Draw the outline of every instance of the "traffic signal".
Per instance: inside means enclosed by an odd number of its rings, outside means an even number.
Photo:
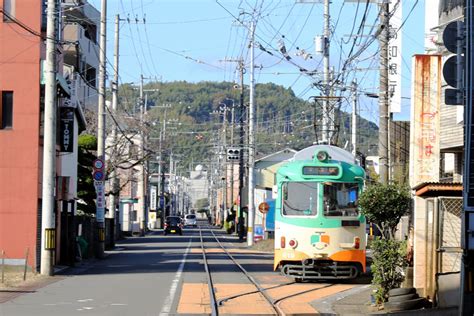
[[[465,26],[463,21],[455,21],[448,24],[443,31],[443,43],[447,50],[453,54],[446,59],[443,66],[443,76],[447,84],[453,88],[445,88],[445,104],[450,105],[464,105],[464,89],[463,85],[464,79],[464,65],[465,39]]]
[[[227,151],[227,160],[230,161],[236,161],[240,160],[240,156],[241,152],[240,153],[240,148],[228,148]]]

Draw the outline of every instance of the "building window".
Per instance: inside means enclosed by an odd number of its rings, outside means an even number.
[[[13,92],[11,91],[2,91],[2,94],[0,106],[0,129],[7,129],[12,128],[13,118]]]
[[[17,0],[3,0],[3,13],[4,11],[3,17],[3,21],[6,22],[12,22],[12,19],[15,18],[15,1]]]

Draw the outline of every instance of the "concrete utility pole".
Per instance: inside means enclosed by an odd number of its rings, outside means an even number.
[[[244,72],[245,70],[242,59],[239,63],[240,77],[241,81],[240,86],[241,91],[240,91],[239,132],[239,145],[240,149],[239,166],[239,208],[238,227],[239,241],[243,241],[244,235],[244,228],[245,226],[243,212],[243,200],[242,196],[243,192],[244,174],[244,157],[243,153],[244,143],[244,128],[243,124],[245,112],[244,97]]]
[[[144,78],[143,75],[140,75],[140,99],[139,103],[140,107],[140,143],[139,152],[140,168],[138,186],[137,191],[139,198],[140,204],[138,211],[138,217],[140,228],[140,235],[143,236],[145,235],[146,221],[146,205],[145,196],[146,198],[145,189],[145,155],[144,151],[145,145],[145,137],[143,129],[144,124],[145,104],[144,100],[143,83]]]
[[[378,145],[379,161],[379,170],[380,182],[384,184],[388,183],[388,145],[389,147],[388,138],[389,121],[388,104],[389,99],[388,94],[388,51],[389,29],[389,2],[382,2],[380,12],[380,24],[381,30],[379,39],[380,45],[380,81],[379,104],[379,141]]]
[[[223,209],[220,213],[220,219],[222,226],[224,223],[224,219],[227,208],[227,190],[228,186],[227,175],[227,165],[228,167],[226,160],[227,160],[224,156],[223,160],[224,178],[223,203]],[[228,105],[224,104],[223,121],[223,144],[222,149],[223,147],[223,153],[225,154],[227,146],[227,106]]]
[[[170,216],[174,215],[174,178],[174,162],[173,155],[172,151],[170,155],[169,172],[169,186],[170,208]]]
[[[324,94],[323,107],[322,130],[322,139],[323,143],[331,144],[332,136],[332,131],[330,131],[330,122],[334,122],[334,118],[330,116],[329,98],[330,90],[329,84],[330,82],[330,19],[330,0],[324,0],[324,31],[323,38],[324,36],[323,53],[323,78]]]
[[[358,102],[357,81],[355,78],[352,83],[353,102],[352,115],[351,134],[352,150],[352,154],[353,154],[355,158],[357,154],[357,116]]]
[[[249,102],[250,100],[249,109],[249,159],[248,204],[248,217],[247,240],[248,246],[252,246],[254,241],[254,230],[255,214],[254,195],[255,181],[254,177],[255,161],[256,148],[255,141],[255,115],[256,111],[255,96],[254,64],[254,51],[255,23],[253,18],[250,27],[250,95]]]
[[[105,110],[106,78],[106,27],[107,5],[107,0],[102,0],[101,3],[100,31],[99,60],[98,95],[98,130],[97,143],[98,141],[97,157],[104,161],[105,157],[106,114]],[[105,243],[104,245],[105,240],[104,207],[96,207],[96,217],[98,237],[98,244],[96,250],[96,256],[100,258],[104,257]],[[100,190],[102,196],[98,197],[104,202],[104,190]]]
[[[231,170],[230,179],[230,194],[231,208],[233,208],[234,202],[234,164],[232,160],[230,163]],[[233,100],[232,99],[233,105],[232,103],[231,116],[231,133],[230,138],[231,146],[234,147],[234,129],[235,113],[235,109]]]
[[[119,69],[119,24],[121,20],[118,14],[115,17],[115,31],[114,64],[114,78],[112,84],[112,114],[115,115],[117,111],[118,105]],[[108,218],[113,219],[113,235],[112,233],[113,238],[112,242],[114,243],[116,238],[117,228],[118,226],[115,219],[115,209],[119,195],[119,181],[116,170],[116,166],[112,166],[109,178],[111,179],[111,193],[109,196],[109,211]],[[117,131],[118,127],[114,123],[111,133],[111,137],[112,149],[108,159],[113,160],[113,158],[116,154],[117,140]]]
[[[48,0],[47,5],[47,28],[45,74],[45,99],[44,122],[43,172],[42,177],[42,219],[41,242],[41,257],[40,274],[48,276],[53,275],[53,253],[55,249],[55,224],[54,219],[55,197],[54,193],[56,174],[55,168],[56,152],[56,116],[57,110],[56,103],[56,45],[55,41],[56,37],[56,0]]]
[[[166,136],[166,126],[167,112],[167,108],[171,106],[170,104],[165,105],[161,106],[165,108],[164,113],[164,117],[161,131],[160,132],[160,137],[159,150],[160,156],[158,173],[160,177],[158,190],[160,197],[160,204],[163,199],[163,206],[161,214],[161,220],[160,227],[163,229],[166,215],[166,206],[164,194],[165,179],[164,168],[163,163],[164,165],[164,154],[162,149]]]

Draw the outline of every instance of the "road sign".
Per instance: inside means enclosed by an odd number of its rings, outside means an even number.
[[[96,181],[102,181],[104,180],[104,176],[105,176],[104,172],[100,170],[95,170],[93,173],[93,179]]]
[[[102,170],[104,169],[104,165],[105,165],[103,160],[99,158],[98,158],[93,161],[93,168],[97,170]]]
[[[260,203],[258,207],[259,211],[263,214],[266,214],[269,210],[269,204],[265,202],[261,202],[263,203]]]

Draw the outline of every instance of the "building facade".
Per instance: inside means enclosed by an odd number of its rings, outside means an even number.
[[[39,269],[41,246],[42,165],[44,130],[43,114],[44,110],[44,87],[43,64],[45,59],[46,9],[46,2],[28,0],[22,1],[4,0],[0,25],[0,37],[5,45],[0,45],[0,90],[1,94],[0,111],[0,207],[0,251],[4,251],[8,263],[15,264],[24,262],[26,255],[28,265],[34,269]],[[74,90],[74,71],[69,71],[64,62],[65,50],[62,44],[68,41],[64,38],[62,18],[69,15],[60,5],[57,9],[56,85],[57,89],[56,105],[57,110],[56,149],[56,206],[54,210],[56,233],[56,241],[55,262],[69,263],[74,260],[74,228],[69,219],[73,217],[77,195],[77,143],[78,135],[85,126],[83,109]]]

